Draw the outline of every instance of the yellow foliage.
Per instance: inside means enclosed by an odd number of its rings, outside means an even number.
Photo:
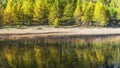
[[[104,26],[106,26],[108,24],[109,18],[108,16],[107,18],[107,14],[106,9],[104,5],[105,4],[100,3],[102,2],[97,1],[94,13],[94,21],[96,21],[99,25]]]
[[[99,63],[103,62],[105,57],[104,56],[101,51],[96,50],[95,53],[96,51],[96,55],[98,62],[101,62]]]
[[[46,8],[44,2],[41,0],[35,0],[34,6],[34,10],[32,11],[34,11],[33,18],[34,21],[42,23],[45,18],[45,17],[47,13],[46,12]]]
[[[14,11],[15,10],[13,5],[12,7],[12,0],[10,0],[7,4],[7,6],[4,10],[3,14],[3,18],[4,24],[11,24],[15,23],[16,19],[16,15]]]
[[[81,23],[82,11],[80,7],[81,6],[77,6],[74,13],[74,17],[77,24],[80,24]]]
[[[31,6],[32,5],[30,1],[31,0],[25,0],[22,5],[22,8],[21,8],[26,16],[27,13],[29,16],[30,12]]]

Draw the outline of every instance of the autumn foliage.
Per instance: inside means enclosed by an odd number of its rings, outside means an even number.
[[[55,25],[54,21],[55,22],[59,20],[59,26],[62,25],[67,25],[74,24],[82,26],[107,26],[108,24],[112,24],[112,20],[113,18],[117,20],[118,22],[120,19],[120,0],[86,0],[3,0],[0,5],[0,25],[52,25],[56,26]]]

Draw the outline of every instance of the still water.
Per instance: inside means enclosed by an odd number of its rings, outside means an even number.
[[[110,42],[105,43],[105,42],[101,44],[96,42],[95,43],[95,44],[89,42],[89,43],[80,41],[76,43],[66,42],[60,42],[42,41],[36,40],[28,41],[24,40],[20,41],[14,40],[1,40],[0,43],[0,68],[120,68],[120,43],[108,43]]]

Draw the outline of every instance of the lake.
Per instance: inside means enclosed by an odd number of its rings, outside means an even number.
[[[36,39],[38,40],[0,40],[0,68],[37,68],[119,68],[120,66],[120,44],[119,40],[110,41],[112,40],[110,39],[106,39],[100,40],[98,39],[93,41],[79,40],[81,39],[73,40],[67,40],[69,41],[63,40],[55,40],[46,39],[42,40]]]

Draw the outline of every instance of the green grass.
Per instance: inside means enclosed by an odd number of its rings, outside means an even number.
[[[69,41],[59,40],[52,40],[46,39],[44,40],[0,40],[0,68],[2,67],[9,68],[80,68],[97,68],[101,65],[106,66],[110,66],[114,60],[115,65],[116,64],[120,62],[120,44],[119,40],[112,41],[112,39],[105,39],[100,41],[99,39],[94,40],[89,42],[84,40],[73,40]]]

